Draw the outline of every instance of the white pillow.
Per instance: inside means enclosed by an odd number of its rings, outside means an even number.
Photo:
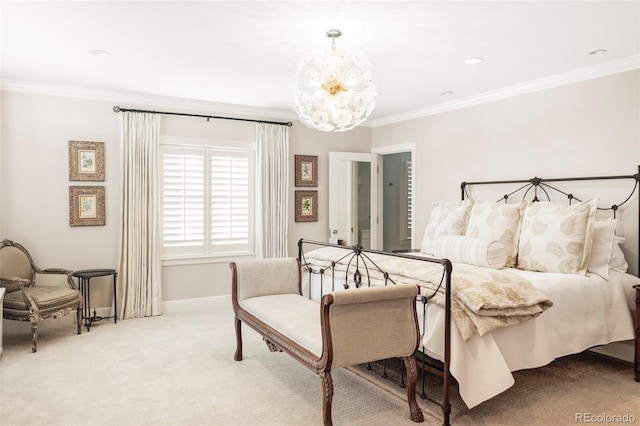
[[[522,202],[511,204],[506,204],[502,202],[474,202],[469,214],[466,230],[464,236],[490,239],[500,241],[504,244],[507,255],[506,267],[514,267],[517,253],[520,227],[522,213],[528,202],[523,200]]]
[[[625,239],[624,237],[619,237],[614,235],[613,239],[611,256],[609,262],[609,268],[622,273],[626,273],[628,269],[628,264],[626,260],[623,252],[620,246],[624,243]]]
[[[584,249],[583,252],[583,256],[581,264],[581,273],[585,273],[588,266],[592,250],[593,240],[593,227],[596,220],[597,207],[598,203],[598,198],[587,200],[577,204],[578,205],[585,204],[589,206],[589,213],[587,221],[587,225]]]
[[[597,200],[590,200],[571,205],[565,205],[553,202],[535,202],[525,208],[521,229],[518,250],[518,267],[521,269],[544,272],[576,273],[585,274],[591,250],[591,237],[588,233],[592,227],[592,222],[595,215]]]
[[[505,249],[505,245],[500,241],[464,236],[446,236],[438,236],[433,243],[434,256],[438,258],[446,258],[453,262],[464,263],[484,267],[488,267],[496,269],[503,269],[507,260],[507,253]]]
[[[617,221],[612,219],[601,221],[594,221],[592,237],[593,242],[587,271],[598,275],[607,280],[609,279],[609,264],[612,252],[614,241],[614,235]]]
[[[448,202],[436,203],[431,213],[429,221],[424,234],[421,249],[422,253],[433,254],[433,242],[438,236],[447,235],[463,235],[465,230],[469,211],[472,204],[471,199],[459,202]]]

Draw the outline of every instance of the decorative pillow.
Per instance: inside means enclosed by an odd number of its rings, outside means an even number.
[[[463,235],[465,230],[469,211],[473,202],[469,200],[458,202],[444,202],[435,204],[430,216],[428,224],[426,228],[421,247],[421,252],[429,254],[433,254],[433,242],[438,236],[447,235]]]
[[[571,205],[564,205],[553,202],[536,202],[525,208],[520,234],[518,249],[518,267],[521,269],[544,272],[576,273],[585,274],[591,248],[591,237],[587,238],[590,220],[594,219],[597,200],[591,200]],[[585,249],[589,239],[588,251]]]
[[[482,238],[500,241],[504,244],[507,257],[506,266],[510,267],[514,266],[517,253],[521,218],[522,213],[528,202],[524,200],[518,203],[508,204],[500,202],[475,202],[471,208],[465,233],[464,236]]]
[[[464,236],[440,236],[435,239],[433,245],[434,255],[439,258],[446,258],[453,262],[456,262],[497,269],[503,269],[507,260],[507,253],[505,249],[505,245],[500,241]]]
[[[609,266],[614,240],[614,234],[617,221],[613,219],[601,221],[595,221],[593,225],[592,241],[593,241],[590,258],[587,271],[598,275],[607,280],[609,279]]]
[[[612,249],[611,256],[609,262],[609,268],[622,273],[626,273],[628,269],[628,264],[625,258],[624,253],[621,248],[621,245],[624,243],[625,239],[624,237],[619,237],[614,235],[612,245]]]

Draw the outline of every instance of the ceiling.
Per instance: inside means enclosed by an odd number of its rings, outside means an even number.
[[[154,95],[283,110],[292,114],[292,82],[299,60],[305,52],[329,45],[325,30],[336,27],[344,33],[337,42],[362,51],[374,65],[378,99],[371,119],[379,119],[456,101],[572,71],[635,57],[640,53],[640,1],[421,1],[297,2],[255,1],[162,2],[152,1],[98,2],[0,1],[1,50],[0,77],[3,84],[19,82],[135,94]],[[480,65],[467,65],[462,61],[475,56],[485,58]],[[91,55],[90,50],[109,51],[107,56]],[[588,54],[598,49],[607,49],[605,54]]]

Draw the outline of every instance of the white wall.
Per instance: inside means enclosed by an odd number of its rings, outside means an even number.
[[[415,141],[417,145],[414,166],[415,179],[416,237],[421,240],[434,202],[460,199],[460,182],[469,181],[562,177],[605,175],[624,175],[637,173],[640,160],[640,70],[635,70],[452,111],[372,129],[372,145],[376,147]],[[624,223],[624,234],[628,238],[624,248],[633,270],[637,271],[638,239],[637,210],[627,216],[636,218]]]
[[[1,92],[1,113],[0,212],[0,238],[12,239],[26,246],[40,267],[63,267],[74,270],[90,268],[117,268],[118,243],[120,220],[120,183],[121,115],[113,112],[114,102],[10,92]],[[295,121],[290,131],[290,153],[291,163],[289,249],[291,256],[297,253],[296,244],[299,237],[324,240],[328,233],[328,151],[366,151],[370,149],[371,129],[363,128],[345,133],[327,134],[312,130]],[[83,185],[68,180],[68,140],[100,141],[105,143],[105,181],[86,185],[104,185],[106,193],[106,226],[69,227],[68,193],[70,185]],[[163,301],[230,294],[230,273],[227,261],[223,263],[171,266],[163,267]],[[255,141],[255,123],[163,116],[160,130],[163,136],[250,142]],[[294,159],[295,154],[318,155],[318,181],[319,221],[314,223],[294,223]],[[112,296],[108,280],[101,285],[92,281],[92,307],[110,306]],[[153,105],[118,105],[155,110]],[[203,114],[215,114],[214,110],[194,111]]]

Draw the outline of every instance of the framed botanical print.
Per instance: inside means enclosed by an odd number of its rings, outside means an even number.
[[[318,183],[318,173],[317,164],[318,158],[317,156],[299,155],[295,155],[295,186],[300,187],[317,187]]]
[[[69,196],[70,226],[100,226],[105,225],[105,186],[69,186]]]
[[[295,191],[295,222],[318,222],[318,192],[314,190],[315,191]]]
[[[68,155],[69,161],[69,181],[105,181],[104,151],[104,142],[75,141],[69,141]]]

